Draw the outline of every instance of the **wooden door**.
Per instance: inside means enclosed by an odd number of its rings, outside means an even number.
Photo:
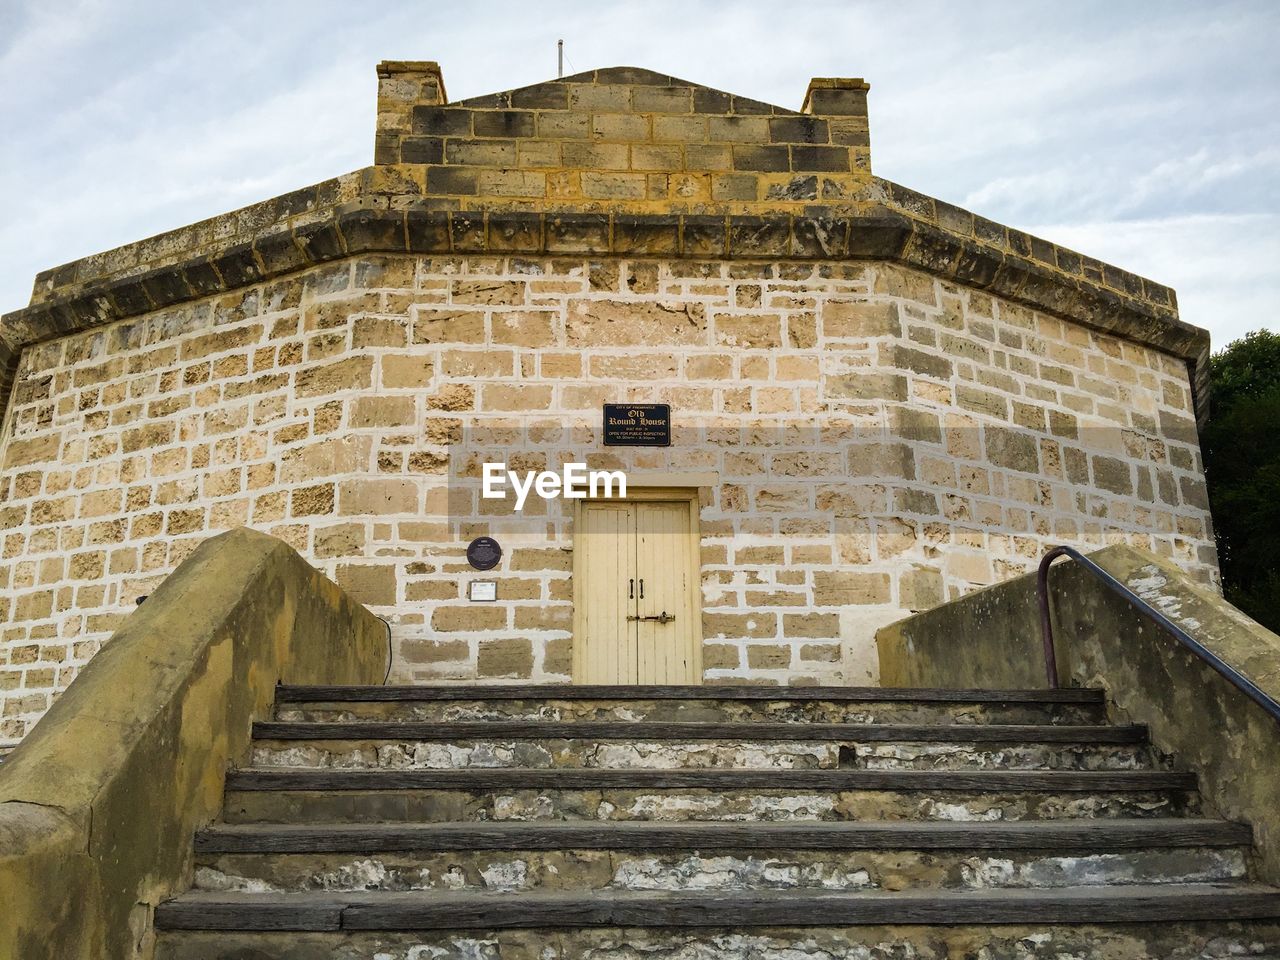
[[[700,637],[696,541],[689,501],[602,501],[583,504],[575,547],[576,554],[575,679],[581,683],[614,684],[684,684],[700,682],[697,647]]]
[[[579,666],[579,683],[639,684],[636,639],[636,621],[627,618],[635,614],[636,571],[635,536],[637,522],[635,504],[602,502],[584,504],[580,531],[575,537],[575,549],[584,552],[583,579],[579,592],[586,602],[580,602],[576,611],[581,636],[576,653]]]

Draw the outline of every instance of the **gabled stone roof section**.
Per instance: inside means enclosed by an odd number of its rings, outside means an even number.
[[[379,65],[378,126],[373,166],[211,219],[40,273],[29,306],[0,318],[0,395],[6,402],[18,356],[27,345],[365,252],[819,260],[888,259],[1179,356],[1189,363],[1201,418],[1207,407],[1208,332],[1179,321],[1172,289],[871,175],[865,83],[856,79],[818,78],[810,84],[802,114],[638,68],[615,67],[449,104],[437,63],[395,61]]]
[[[585,84],[683,88],[691,90],[691,101],[694,112],[742,115],[758,115],[799,116],[805,111],[798,111],[733,94],[644,68],[622,66],[589,71],[516,89],[464,99],[450,105],[482,109],[517,109],[535,106],[545,107],[565,103],[565,92],[568,85],[580,86]],[[638,105],[655,101],[664,95],[658,94],[650,100],[642,96]]]

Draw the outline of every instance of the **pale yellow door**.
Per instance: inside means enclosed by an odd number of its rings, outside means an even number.
[[[576,678],[579,683],[616,684],[686,684],[699,682],[697,656],[699,604],[697,595],[696,548],[689,502],[602,502],[584,504],[574,551],[579,553],[575,648]]]
[[[636,508],[630,503],[589,503],[584,506],[582,529],[575,539],[575,549],[583,552],[583,582],[580,587],[581,602],[577,611],[580,636],[577,654],[579,683],[635,684],[639,682],[636,643],[636,621],[627,619],[634,614],[636,589],[635,552]]]

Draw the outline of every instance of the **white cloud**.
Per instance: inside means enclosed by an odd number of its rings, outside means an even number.
[[[1270,49],[1280,26],[1280,9],[1265,0],[1132,6],[1089,0],[1068,6],[981,0],[959,5],[941,0],[793,3],[784,10],[765,0],[732,5],[694,0],[632,4],[499,2],[482,15],[457,8],[449,16],[419,0],[392,0],[360,9],[338,0],[172,4],[162,0],[0,0],[0,167],[11,214],[0,223],[0,310],[25,304],[36,271],[354,169],[371,162],[376,62],[381,59],[439,59],[454,99],[535,82],[554,74],[556,38],[564,36],[571,69],[632,63],[796,108],[810,76],[864,76],[871,81],[873,160],[879,174],[1024,229],[1033,229],[1177,287],[1185,318],[1223,337],[1252,326],[1280,325],[1273,269],[1280,196],[1280,65]]]

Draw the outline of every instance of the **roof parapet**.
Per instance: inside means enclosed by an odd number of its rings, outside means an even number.
[[[442,105],[448,102],[439,63],[434,61],[382,61],[377,66],[378,83],[375,146],[375,158],[381,156],[388,159],[374,162],[387,162],[393,155],[398,158],[400,139],[411,131],[413,107],[421,104]]]
[[[801,113],[829,116],[848,116],[868,118],[867,98],[870,84],[861,78],[823,78],[817,77],[810,80],[801,109]]]

